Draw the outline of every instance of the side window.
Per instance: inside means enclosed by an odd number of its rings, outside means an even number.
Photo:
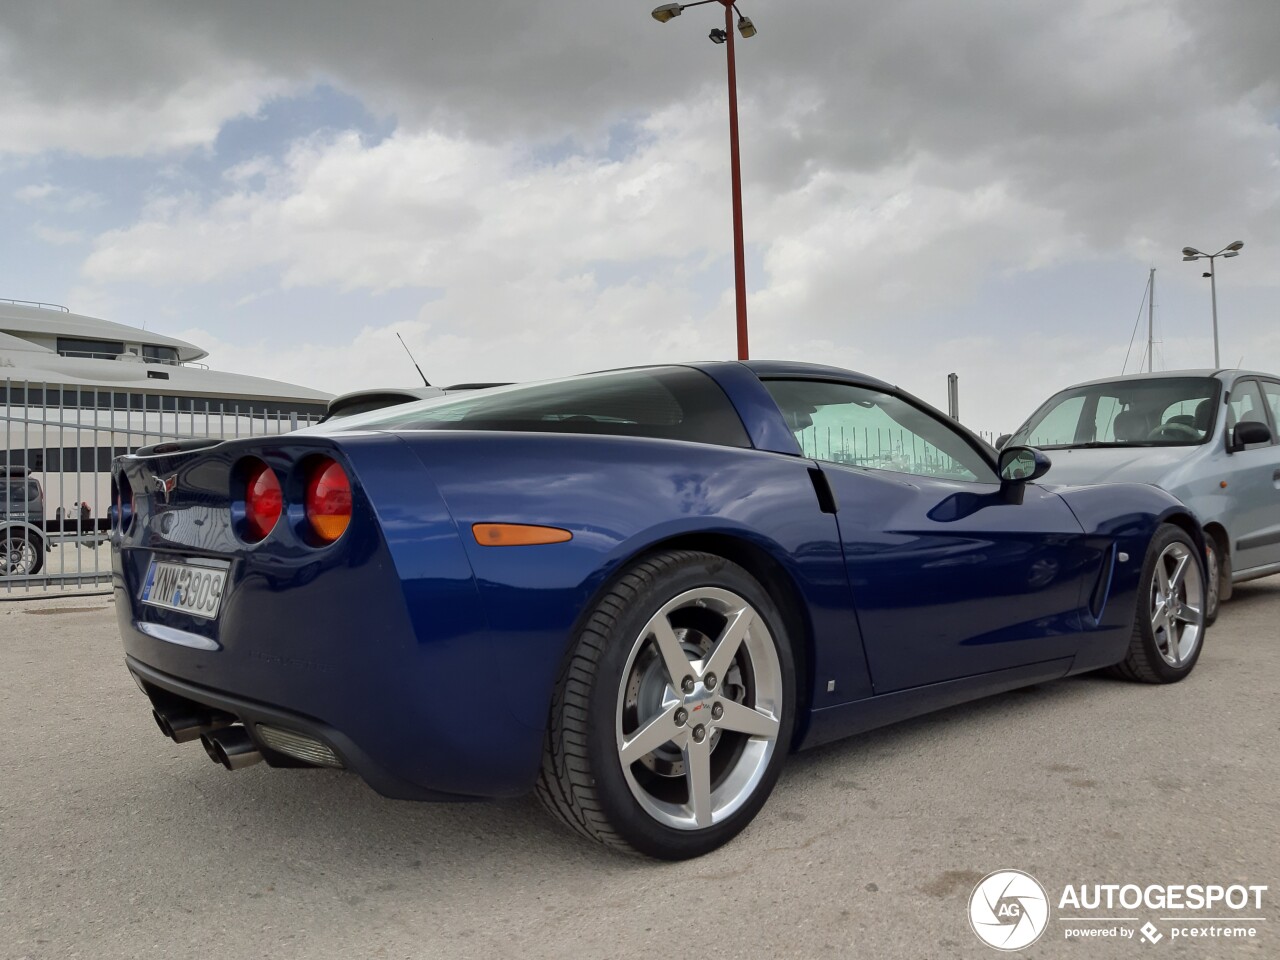
[[[807,457],[852,466],[948,479],[994,483],[999,482],[994,471],[983,456],[949,426],[893,395],[862,387],[819,381],[769,380],[764,382]]]
[[[1273,422],[1277,429],[1280,429],[1280,382],[1263,381],[1263,389],[1272,414]]]
[[[1244,421],[1256,421],[1266,423],[1266,415],[1263,409],[1263,403],[1257,382],[1252,380],[1244,380],[1236,383],[1231,392],[1229,403],[1229,425],[1233,426]]]
[[[1098,398],[1094,418],[1093,434],[1085,442],[1095,441],[1104,442],[1115,442],[1115,422],[1118,416],[1123,410],[1123,406],[1118,397],[1103,395]]]

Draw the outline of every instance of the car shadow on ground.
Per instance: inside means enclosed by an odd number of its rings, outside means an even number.
[[[489,869],[533,873],[549,864],[572,865],[588,874],[655,864],[597,847],[552,820],[532,795],[508,800],[436,803],[389,800],[377,794],[351,773],[317,769],[274,770],[261,765],[231,774],[206,760],[197,743],[178,747],[161,770],[143,780],[144,806],[182,812],[174,818],[200,824],[198,831],[176,841],[196,857],[223,856],[252,859],[283,850],[302,861],[341,865],[342,871],[384,875],[398,864],[410,876],[428,866],[435,875],[449,876]],[[1085,715],[1091,702],[1112,687],[1135,688],[1130,683],[1094,673],[1027,687],[942,710],[790,756],[774,797],[761,819],[788,810],[789,797],[814,780],[848,780],[875,768],[878,776],[892,776],[896,756],[906,763],[923,751],[937,749],[938,738],[973,742],[976,748],[1009,723],[1030,731],[1067,713]],[[1224,619],[1275,597],[1280,583],[1243,584],[1223,612]],[[148,753],[155,745],[141,733],[137,747]],[[1156,696],[1163,688],[1137,685]]]
[[[146,788],[157,807],[183,810],[202,823],[198,844],[202,851],[221,849],[229,856],[251,858],[273,850],[287,850],[304,859],[318,857],[354,872],[383,872],[398,861],[409,873],[429,864],[433,872],[474,871],[489,865],[520,872],[559,862],[594,871],[655,864],[640,858],[621,856],[584,840],[551,819],[532,795],[508,800],[434,803],[390,800],[377,795],[353,774],[316,769],[272,769],[259,765],[232,774],[206,761],[197,745],[165,770],[166,776],[148,779]],[[1087,701],[1092,693],[1075,678],[1028,687],[903,722],[789,757],[776,793],[764,813],[786,811],[789,793],[803,780],[848,778],[851,770],[864,771],[870,762],[892,766],[894,756],[912,757],[945,730],[947,737],[988,738],[993,723],[1015,722],[1034,725],[1036,714],[1050,715],[1049,707],[1076,700]]]

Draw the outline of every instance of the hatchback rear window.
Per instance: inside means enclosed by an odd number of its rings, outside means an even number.
[[[751,443],[734,408],[719,386],[706,374],[688,367],[662,367],[617,371],[524,385],[520,384],[419,402],[347,418],[319,431],[363,429],[386,430],[479,430],[618,435],[676,440],[748,448]]]
[[[10,481],[5,484],[7,498],[14,502],[21,502],[27,500],[37,500],[40,494],[37,484],[33,481]]]

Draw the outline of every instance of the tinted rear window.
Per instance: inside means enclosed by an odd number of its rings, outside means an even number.
[[[16,502],[27,500],[37,500],[40,494],[37,484],[33,481],[8,481],[4,484],[6,491],[6,495],[9,500]]]
[[[334,422],[333,429],[417,430],[428,429],[482,430],[615,435],[677,440],[740,447],[751,446],[744,428],[727,397],[709,376],[688,367],[663,367],[595,374],[555,381],[506,387],[403,405]]]

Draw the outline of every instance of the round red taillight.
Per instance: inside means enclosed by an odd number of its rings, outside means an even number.
[[[280,483],[274,471],[265,463],[258,461],[251,466],[246,477],[244,538],[251,543],[261,541],[271,532],[281,515],[283,508],[283,496]]]
[[[307,520],[316,537],[325,544],[331,543],[340,538],[349,525],[352,512],[352,501],[350,481],[342,467],[336,462],[328,458],[322,458],[313,465],[308,476],[305,498],[305,509]]]

